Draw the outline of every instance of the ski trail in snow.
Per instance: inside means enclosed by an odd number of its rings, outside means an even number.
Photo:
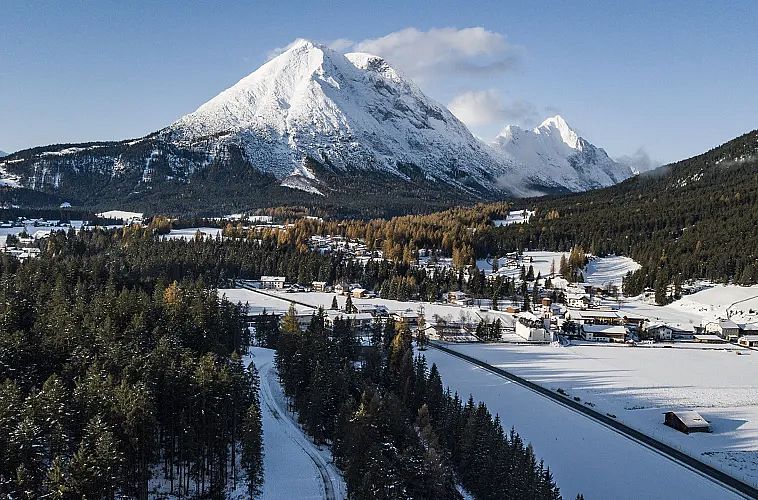
[[[347,497],[345,485],[340,473],[334,464],[325,456],[324,451],[314,444],[303,432],[291,413],[287,411],[285,401],[274,366],[270,359],[260,359],[263,357],[256,357],[260,378],[260,389],[262,408],[278,423],[280,428],[290,441],[307,456],[318,474],[321,483],[323,498],[330,500],[342,500]],[[266,470],[264,481],[271,480],[272,471]],[[284,479],[286,475],[282,476],[280,470],[277,479]],[[273,444],[281,446],[281,442]]]

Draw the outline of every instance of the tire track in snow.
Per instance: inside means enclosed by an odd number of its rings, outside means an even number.
[[[288,436],[311,460],[321,479],[324,496],[327,500],[342,500],[346,498],[341,477],[337,469],[321,455],[321,450],[304,434],[299,425],[292,418],[289,412],[280,405],[280,401],[274,393],[281,391],[274,366],[268,360],[258,367],[261,379],[261,393],[262,399],[272,416],[283,424],[282,426]],[[275,388],[272,384],[276,384]]]

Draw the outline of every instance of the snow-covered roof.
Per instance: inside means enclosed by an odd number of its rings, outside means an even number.
[[[623,335],[627,332],[623,326],[599,325],[583,325],[582,327],[585,332],[589,333],[598,334],[619,335]]]
[[[567,314],[571,313],[570,314],[572,318],[620,318],[619,314],[615,311],[593,310],[578,310],[570,309]]]
[[[517,317],[522,318],[531,321],[538,321],[539,319],[537,316],[532,313],[527,311],[523,311],[523,312],[518,313]]]
[[[327,317],[333,320],[337,318],[341,318],[346,320],[357,321],[368,321],[373,320],[373,316],[369,313],[362,312],[356,313],[346,313],[339,311],[328,310],[330,311],[326,311]]]
[[[689,428],[702,428],[709,427],[709,422],[704,419],[699,413],[693,410],[686,410],[684,411],[677,411],[671,412],[684,424]]]
[[[143,213],[134,212],[118,210],[112,210],[95,214],[99,217],[109,219],[117,219],[128,220],[141,218],[143,217]]]
[[[260,282],[265,282],[285,282],[286,278],[282,276],[261,276]]]
[[[723,341],[723,339],[717,335],[711,334],[696,334],[698,335],[694,335],[694,338],[698,340],[711,341]]]

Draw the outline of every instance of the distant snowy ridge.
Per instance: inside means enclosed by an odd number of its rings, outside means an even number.
[[[5,151],[0,150],[0,157],[3,157],[8,156],[8,153],[4,152]]]
[[[507,160],[518,165],[522,183],[557,188],[564,188],[569,191],[581,191],[613,185],[634,175],[632,169],[611,159],[604,150],[593,145],[578,135],[559,114],[543,121],[539,126],[531,130],[526,130],[516,126],[507,126],[496,138],[491,146]]]

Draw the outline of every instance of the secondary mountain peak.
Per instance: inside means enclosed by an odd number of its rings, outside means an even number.
[[[634,175],[631,169],[612,160],[602,148],[598,148],[578,135],[559,114],[545,120],[538,126],[528,131],[517,126],[507,126],[496,138],[492,145],[495,150],[521,167],[525,185],[530,185],[551,187],[555,190],[578,191],[609,186]]]
[[[580,138],[576,132],[571,128],[561,115],[557,114],[544,120],[539,126],[534,129],[534,132],[538,134],[552,134],[556,132],[558,133],[562,141],[572,149],[580,149],[581,145],[579,140]]]

